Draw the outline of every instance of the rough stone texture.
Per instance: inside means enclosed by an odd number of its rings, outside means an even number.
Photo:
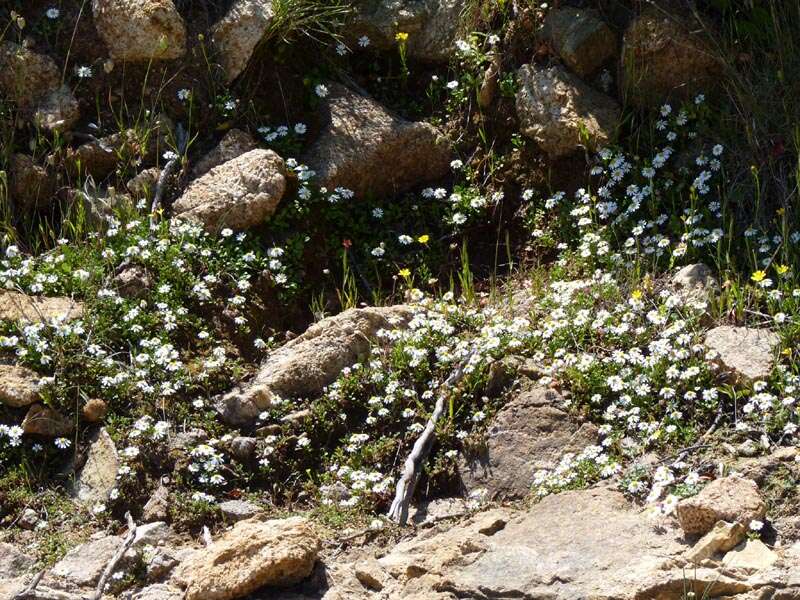
[[[136,593],[132,596],[131,600],[183,600],[184,596],[182,591],[166,584],[155,584],[146,587]]]
[[[50,437],[62,437],[70,434],[74,429],[75,425],[72,420],[53,409],[40,404],[34,404],[30,406],[21,426],[26,434],[40,435]]]
[[[253,520],[241,521],[207,547],[199,550],[180,565],[173,575],[173,580],[186,589],[185,600],[228,600],[242,597],[264,586],[282,587],[299,582],[311,573],[320,548],[320,541],[308,521],[299,516],[286,519],[263,521]]]
[[[183,56],[186,50],[186,27],[172,0],[93,0],[92,7],[95,25],[100,36],[106,44],[113,59],[127,61],[147,61],[151,59],[174,59]]]
[[[0,90],[10,99],[23,109],[34,109],[45,96],[61,85],[61,74],[54,60],[48,56],[37,53],[25,47],[9,41],[0,42]]]
[[[731,372],[734,376],[747,380],[766,379],[773,369],[776,350],[780,342],[779,336],[769,330],[743,327],[725,326],[719,326],[707,332],[704,344],[717,356],[713,359],[726,371]]]
[[[235,458],[240,461],[247,461],[253,458],[256,451],[257,443],[257,439],[253,437],[237,436],[231,440],[228,446],[229,453]]]
[[[91,440],[86,461],[74,484],[74,493],[80,501],[90,504],[107,501],[109,494],[116,484],[116,476],[120,464],[115,445],[105,428],[101,428]]]
[[[681,526],[687,534],[706,534],[720,520],[732,523],[739,523],[747,527],[752,520],[762,519],[766,512],[766,505],[759,493],[756,483],[750,480],[735,476],[729,476],[712,481],[695,496],[681,500],[677,507],[677,516]]]
[[[251,518],[262,512],[262,509],[258,506],[249,502],[241,500],[229,500],[219,504],[219,508],[223,516],[227,521],[236,522]]]
[[[707,533],[690,549],[685,554],[686,559],[694,563],[700,563],[705,560],[713,557],[718,553],[723,553],[727,552],[736,546],[744,539],[747,529],[742,523],[730,523],[723,521],[718,521],[711,531]]]
[[[34,371],[21,366],[0,364],[0,404],[13,407],[22,407],[31,405],[39,400],[40,376]]]
[[[613,99],[593,89],[559,66],[542,68],[532,65],[525,65],[518,70],[519,88],[516,98],[516,106],[522,132],[537,143],[552,159],[573,153],[584,142],[592,150],[604,145],[613,137],[620,117],[620,108]],[[588,133],[588,139],[581,140],[581,131]]]
[[[327,318],[309,327],[307,331],[270,354],[262,364],[252,382],[242,389],[235,389],[222,398],[218,407],[227,422],[240,425],[251,423],[261,411],[268,407],[276,395],[283,398],[319,395],[325,386],[333,382],[344,367],[350,366],[368,353],[370,346],[379,330],[392,328],[407,321],[411,316],[411,309],[403,304],[398,306],[351,309],[332,317]]]
[[[553,9],[548,12],[543,25],[542,35],[544,39],[548,40],[568,68],[583,78],[591,76],[605,63],[615,56],[618,46],[617,36],[595,11],[570,8]]]
[[[357,94],[342,85],[329,83],[330,94],[325,99],[321,108],[323,126],[320,135],[302,161],[316,172],[315,182],[330,189],[342,187],[352,190],[358,197],[372,195],[376,197],[391,196],[448,174],[451,155],[447,142],[434,127],[424,122],[410,122],[392,114],[383,106],[371,99]]]
[[[711,270],[708,266],[702,263],[696,263],[680,268],[672,277],[670,281],[671,285],[680,293],[688,298],[695,297],[701,298],[706,296],[718,287],[718,283]]]
[[[125,268],[115,276],[112,282],[120,296],[131,299],[145,296],[154,284],[152,277],[145,267],[138,265],[132,265]]]
[[[557,393],[544,387],[535,387],[521,393],[508,403],[494,418],[487,431],[486,447],[479,456],[461,461],[460,466],[462,481],[467,492],[472,496],[480,494],[485,499],[524,497],[529,493],[537,471],[554,468],[565,453],[578,453],[589,445],[597,443],[598,434],[595,426],[588,423],[582,425],[573,421],[566,412],[560,409],[564,399]]]
[[[766,569],[773,565],[778,559],[778,555],[759,540],[750,539],[726,554],[722,562],[726,566],[730,568],[736,568],[750,572],[762,570]]]
[[[629,100],[638,106],[651,107],[671,97],[678,99],[689,99],[697,93],[715,89],[721,72],[721,65],[713,56],[701,33],[702,28],[684,23],[675,17],[657,9],[645,12],[633,20],[624,35],[622,54],[622,85]]]
[[[70,321],[81,317],[83,313],[83,304],[66,297],[54,297],[32,296],[12,291],[0,290],[0,320],[19,321],[28,321],[32,323],[50,322],[52,320]]]
[[[116,552],[123,540],[121,536],[103,536],[80,545],[69,551],[50,571],[50,575],[68,582],[73,585],[80,587],[88,587],[96,584],[107,564]]]
[[[172,207],[177,216],[202,223],[208,230],[218,230],[224,227],[241,230],[263,223],[265,219],[273,214],[286,189],[286,171],[283,159],[271,150],[255,149],[217,166],[201,177],[193,181]]]
[[[80,119],[80,111],[79,104],[72,91],[67,85],[62,85],[46,94],[40,101],[33,113],[33,123],[45,130],[62,132],[70,129]]]
[[[23,573],[30,568],[34,561],[31,557],[25,554],[18,548],[11,544],[0,542],[0,578],[12,577]]]
[[[263,39],[273,21],[274,15],[272,0],[235,0],[228,12],[214,27],[212,34],[213,41],[219,53],[226,82],[230,83],[243,72],[259,42]]]
[[[88,399],[81,409],[81,413],[84,420],[90,423],[96,423],[102,421],[106,416],[108,408],[107,404],[102,399],[96,398]]]
[[[46,206],[53,201],[56,191],[56,178],[49,173],[46,168],[36,163],[31,156],[21,154],[13,154],[9,162],[10,188],[11,196],[17,208],[27,212]]]
[[[158,486],[143,508],[142,518],[144,522],[160,521],[168,518],[169,496],[169,490],[163,483]]]
[[[258,143],[256,139],[248,133],[238,129],[230,129],[220,141],[218,145],[201,158],[195,166],[192,172],[195,178],[202,176],[213,168],[218,166],[258,147]]]
[[[157,167],[151,167],[142,171],[130,179],[126,184],[127,189],[135,198],[150,198],[154,195],[161,172],[161,169]]]
[[[366,35],[370,40],[370,47],[386,50],[395,49],[397,45],[396,34],[400,32],[408,33],[407,52],[409,57],[424,62],[446,62],[455,52],[455,42],[458,36],[460,16],[464,6],[463,2],[456,0],[359,0],[355,5],[356,10],[352,21],[347,28],[348,40],[350,47],[356,47],[361,36]]]

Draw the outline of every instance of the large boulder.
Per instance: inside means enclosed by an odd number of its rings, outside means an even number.
[[[195,166],[192,172],[195,177],[199,177],[205,174],[213,168],[218,166],[258,147],[258,143],[256,139],[247,132],[237,129],[231,129],[223,136],[218,145],[211,150],[200,159]]]
[[[567,67],[582,78],[588,77],[596,73],[599,68],[616,54],[618,45],[617,36],[601,18],[593,11],[568,7],[549,11],[543,24],[542,37],[549,42]]]
[[[221,64],[226,82],[230,83],[244,70],[257,46],[266,35],[275,16],[272,0],[235,0],[225,16],[214,26],[212,34],[214,44],[219,53]]]
[[[324,319],[308,328],[306,332],[282,346],[267,357],[253,380],[242,389],[235,389],[221,399],[218,407],[224,419],[232,424],[241,425],[252,423],[260,412],[269,407],[276,398],[287,398],[319,395],[325,386],[333,382],[344,368],[353,364],[368,354],[371,345],[380,329],[391,329],[411,318],[411,309],[403,305],[388,307],[376,307],[348,310],[338,315]]]
[[[116,485],[116,478],[120,464],[115,445],[105,428],[100,428],[91,440],[85,464],[76,478],[74,485],[74,494],[81,501],[88,504],[104,502],[108,499],[110,493]]]
[[[31,156],[23,154],[13,154],[9,162],[10,188],[11,196],[17,208],[26,213],[46,206],[54,200],[56,191],[56,178],[43,166],[36,163]]]
[[[21,366],[0,364],[0,404],[16,408],[28,406],[36,402],[40,399],[39,393],[41,388],[40,377],[36,372]]]
[[[54,320],[61,321],[70,321],[80,318],[83,313],[83,304],[68,297],[30,296],[22,293],[6,290],[0,290],[0,320],[17,321],[36,323],[46,323]]]
[[[72,126],[79,117],[79,109],[77,101],[67,86],[61,84],[61,72],[53,59],[48,56],[34,52],[28,48],[9,41],[0,42],[0,91],[33,119],[36,124],[44,129],[63,131]]]
[[[571,154],[584,144],[591,150],[607,144],[613,137],[620,118],[620,108],[612,98],[595,90],[559,66],[544,68],[533,65],[525,65],[518,70],[519,88],[516,97],[516,106],[522,133],[536,142],[542,150],[552,158],[558,158]]]
[[[775,355],[781,339],[777,334],[765,329],[729,326],[720,326],[708,331],[705,338],[705,344],[709,350],[714,361],[725,371],[740,379],[748,381],[767,378],[771,373],[775,363]]]
[[[670,98],[687,99],[700,92],[717,88],[722,65],[713,54],[701,27],[693,26],[677,17],[674,11],[670,13],[656,9],[646,11],[632,21],[624,35],[622,54],[622,83],[627,99],[637,106],[646,107],[657,105]]]
[[[99,535],[96,538],[73,548],[57,563],[52,568],[49,575],[71,586],[80,587],[91,587],[97,584],[105,568],[123,542],[123,538],[119,536],[108,535],[110,536]]]
[[[481,492],[481,496],[487,499],[517,498],[526,496],[530,491],[537,471],[554,469],[566,453],[580,453],[584,448],[597,442],[598,433],[596,427],[590,423],[581,424],[574,421],[558,406],[563,406],[563,398],[553,390],[538,386],[522,392],[499,411],[488,427],[485,445],[478,455],[461,461],[460,467],[462,482],[470,496]]]
[[[766,513],[766,505],[759,492],[756,483],[750,480],[735,476],[729,476],[712,481],[695,496],[681,500],[677,507],[677,517],[684,531],[688,534],[704,534],[710,531],[718,521],[726,521],[732,523],[739,523],[747,527],[751,521],[762,519]]]
[[[377,197],[391,196],[421,184],[443,177],[448,173],[451,155],[448,144],[434,127],[425,122],[410,122],[390,113],[386,108],[373,100],[355,93],[341,84],[329,84],[329,94],[325,99],[321,110],[324,123],[319,137],[302,161],[316,172],[317,183],[332,190],[337,187],[347,188],[360,197],[371,195]]]
[[[253,520],[241,521],[206,548],[201,549],[181,563],[173,575],[173,580],[186,590],[185,600],[229,600],[242,597],[264,586],[283,587],[297,583],[309,576],[316,561],[321,544],[310,523],[300,516],[291,518],[263,521]]]
[[[265,219],[273,214],[286,189],[286,170],[284,160],[271,150],[254,149],[213,168],[206,174],[192,182],[183,194],[173,205],[175,215],[185,219],[200,222],[209,230],[216,231],[226,226],[236,230],[243,230],[263,223]]]
[[[455,43],[460,27],[460,18],[465,6],[463,2],[455,0],[359,0],[354,5],[355,11],[352,21],[347,28],[348,41],[351,46],[357,46],[359,37],[365,36],[369,37],[371,47],[383,50],[389,50],[397,47],[396,34],[401,33],[408,33],[407,52],[410,58],[424,62],[447,62],[455,52]]]
[[[106,44],[112,59],[126,61],[147,61],[153,59],[167,60],[182,57],[186,50],[186,27],[172,0],[92,0],[92,7],[95,25],[100,36]]]

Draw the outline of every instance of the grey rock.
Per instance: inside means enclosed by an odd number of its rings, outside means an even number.
[[[13,545],[5,542],[0,542],[0,578],[8,578],[16,576],[31,568],[34,562],[33,558],[23,553],[20,549]]]
[[[143,508],[142,518],[145,522],[160,521],[164,520],[168,518],[169,499],[169,489],[162,483],[157,488]]]
[[[702,299],[707,296],[714,290],[718,288],[718,283],[711,270],[708,266],[702,263],[696,263],[680,268],[672,277],[670,281],[673,287],[688,299],[695,297]]]
[[[131,600],[183,600],[184,595],[182,591],[179,589],[166,584],[159,583],[148,586],[137,592],[131,597]]]
[[[229,500],[219,504],[219,508],[224,518],[229,521],[235,522],[250,518],[262,512],[262,509],[258,506],[249,502],[241,500]]]
[[[518,70],[519,88],[516,97],[516,106],[522,133],[533,140],[553,159],[571,154],[583,144],[592,150],[607,144],[614,136],[620,117],[620,106],[611,98],[591,88],[576,77],[558,66],[543,68],[532,65],[525,65]],[[585,132],[586,139],[581,138]]]
[[[149,0],[142,2],[131,2],[127,0],[92,0],[92,9],[95,25],[100,36],[106,44],[113,59],[125,61],[147,61],[153,59],[167,60],[182,57],[186,50],[186,27],[172,0]]]
[[[193,174],[195,178],[199,177],[205,174],[213,168],[218,166],[258,147],[258,141],[248,133],[238,129],[231,129],[226,133],[217,146],[210,151],[198,161],[193,170]]]
[[[213,41],[219,53],[225,79],[227,83],[231,82],[243,72],[257,46],[264,38],[273,22],[275,14],[272,0],[235,0],[227,13],[214,27],[212,33]]]
[[[18,522],[19,526],[24,529],[31,530],[35,528],[39,522],[39,518],[38,513],[34,510],[30,508],[26,508],[23,512]]]
[[[36,107],[33,113],[33,121],[39,128],[53,132],[62,132],[70,130],[80,118],[80,108],[77,100],[68,86],[62,84],[44,96]]]
[[[230,454],[239,461],[245,462],[251,459],[255,453],[257,445],[257,439],[253,437],[237,436],[230,441],[229,448]]]
[[[122,543],[124,538],[118,536],[104,536],[77,546],[71,550],[51,569],[50,574],[71,584],[80,587],[90,587],[96,585],[103,571]]]
[[[272,150],[256,149],[245,153],[214,168],[204,175],[193,181],[173,206],[174,214],[181,218],[198,222],[211,231],[217,231],[225,227],[242,230],[261,224],[274,213],[286,189],[286,168],[283,160]]]
[[[774,366],[776,353],[780,343],[780,336],[768,330],[744,327],[726,326],[720,326],[708,331],[705,338],[705,344],[712,354],[712,359],[725,371],[731,373],[734,377],[749,381],[768,378]]]
[[[89,504],[105,502],[116,485],[116,478],[120,463],[116,448],[113,441],[105,428],[100,428],[91,439],[86,462],[75,480],[73,493],[82,502]]]
[[[567,67],[581,77],[585,78],[595,74],[600,67],[615,56],[618,48],[618,43],[616,35],[595,11],[567,7],[548,11],[543,26],[542,35],[553,47]]]
[[[597,442],[598,434],[596,427],[589,423],[580,424],[574,421],[559,407],[563,402],[563,398],[553,390],[537,386],[522,392],[501,409],[488,426],[485,448],[475,457],[461,458],[459,466],[463,484],[468,494],[473,497],[482,496],[487,499],[514,498],[525,497],[530,491],[537,471],[555,468],[565,453],[578,453],[586,447]]]
[[[171,528],[164,521],[156,521],[137,526],[136,533],[132,546],[135,548],[140,548],[144,546],[157,546],[166,541],[173,535]]]
[[[154,284],[152,277],[144,267],[140,265],[132,265],[125,268],[115,276],[112,282],[120,296],[130,299],[142,297],[147,294]]]
[[[329,83],[329,96],[324,99],[321,111],[323,126],[319,136],[302,161],[316,173],[316,183],[331,190],[341,187],[351,190],[357,197],[374,196],[391,196],[447,175],[451,156],[449,145],[439,131],[428,123],[407,121],[391,113],[376,101],[358,94],[339,84]]]

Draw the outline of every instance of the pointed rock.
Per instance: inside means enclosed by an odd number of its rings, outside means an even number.
[[[74,486],[74,493],[80,501],[89,504],[93,504],[106,501],[111,491],[116,485],[116,477],[120,464],[115,445],[105,428],[101,428],[95,435],[92,440],[89,448],[86,462],[76,480]]]

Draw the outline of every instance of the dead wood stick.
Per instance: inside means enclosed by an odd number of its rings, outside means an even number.
[[[402,476],[398,482],[395,497],[387,514],[389,518],[402,525],[407,522],[409,506],[420,475],[420,470],[429,453],[435,438],[435,427],[444,410],[445,402],[449,397],[453,387],[459,384],[465,374],[466,367],[476,352],[472,350],[441,386],[433,412],[429,418],[423,431],[415,443],[405,462]]]
[[[105,586],[113,571],[118,563],[127,551],[133,544],[135,540],[137,531],[137,527],[131,515],[128,511],[125,516],[128,526],[128,533],[120,546],[104,570],[101,576],[91,600],[101,600]]]

